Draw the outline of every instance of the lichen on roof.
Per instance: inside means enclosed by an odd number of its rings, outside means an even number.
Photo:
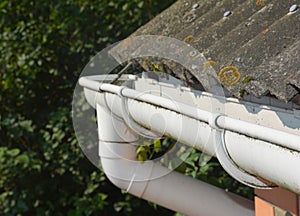
[[[190,44],[201,52],[209,61],[214,62],[213,68],[217,71],[219,79],[227,90],[236,97],[240,98],[247,94],[251,94],[257,97],[268,95],[272,95],[279,99],[287,102],[299,97],[300,81],[300,9],[293,12],[288,12],[291,6],[297,4],[298,0],[286,0],[282,1],[264,0],[179,0],[147,24],[136,31],[132,36],[147,35],[162,35],[175,38]],[[175,68],[173,72],[182,78],[182,71]],[[189,75],[193,77],[198,77],[193,74]],[[204,80],[197,80],[201,83]],[[197,7],[192,6],[197,3]]]

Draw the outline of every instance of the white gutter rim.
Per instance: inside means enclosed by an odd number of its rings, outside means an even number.
[[[168,109],[198,120],[200,121],[209,122],[211,118],[215,118],[215,113],[211,113],[203,110],[198,109],[182,103],[176,102],[176,105],[172,100],[149,94],[139,92],[135,90],[114,85],[108,84],[103,84],[93,80],[91,80],[87,77],[83,77],[79,79],[80,85],[89,89],[97,91],[102,91],[112,93],[135,100],[137,100],[148,103]],[[254,124],[242,121],[228,117],[224,116],[217,118],[215,124],[221,128],[219,129],[230,130],[239,133],[246,134],[255,138],[270,142],[292,150],[300,151],[300,136],[277,130]],[[286,142],[287,139],[290,142]]]
[[[225,130],[230,130],[228,131],[236,132],[242,134],[265,141],[281,146],[288,149],[300,152],[300,136],[281,131],[266,127],[257,125],[243,121],[224,116],[220,116],[217,120],[216,124],[221,128]]]

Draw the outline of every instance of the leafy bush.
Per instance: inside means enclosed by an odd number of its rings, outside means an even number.
[[[122,192],[114,186],[105,178],[104,174],[97,169],[85,158],[76,140],[71,119],[71,103],[74,86],[82,69],[92,56],[108,45],[126,37],[156,14],[176,0],[159,1],[155,0],[106,0],[102,1],[72,0],[59,1],[3,0],[0,3],[0,100],[1,104],[0,121],[0,215],[68,215],[72,216],[89,215],[129,215],[133,212],[137,215],[158,215],[158,208],[161,215],[172,215],[171,211],[163,209]],[[228,189],[248,195],[249,190],[226,177],[226,173],[213,161],[200,168],[197,164],[199,153],[193,150],[181,171],[194,177],[211,182],[217,185],[227,185]]]
[[[100,215],[129,214],[133,211],[141,214],[146,211],[153,215],[157,214],[156,210],[145,202],[121,192],[107,181],[104,175],[85,158],[80,149],[73,130],[71,119],[71,104],[73,88],[82,69],[92,56],[105,47],[112,43],[124,38],[160,11],[173,2],[168,0],[163,3],[156,0],[121,0],[117,1],[107,0],[102,1],[70,0],[60,1],[2,0],[0,4],[0,99],[1,103],[0,124],[0,215]],[[161,210],[166,214],[171,212],[165,210]]]

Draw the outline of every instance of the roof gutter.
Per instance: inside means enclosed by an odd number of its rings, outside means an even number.
[[[104,141],[109,141],[124,142],[124,134],[117,136],[120,138],[114,141],[114,135],[113,128],[108,127],[117,115],[122,120],[119,128],[130,127],[137,130],[148,128],[153,132],[161,133],[177,139],[185,144],[193,146],[211,155],[217,156],[223,167],[234,177],[247,185],[262,188],[268,188],[272,185],[253,176],[258,176],[280,186],[300,194],[300,173],[295,171],[300,163],[300,136],[290,133],[254,124],[204,110],[182,103],[178,103],[166,98],[150,94],[141,94],[141,92],[121,86],[102,83],[95,80],[95,77],[83,77],[79,79],[79,84],[84,87],[85,95],[90,104],[95,107],[97,103],[97,109],[100,126],[99,131],[100,145],[100,155],[104,158],[101,152],[101,148],[106,145]],[[154,121],[151,117],[155,115],[160,115],[169,120],[163,124],[159,121]],[[104,108],[108,110],[112,114],[110,118],[104,116]],[[120,145],[115,145],[112,152],[118,151]],[[182,128],[178,127],[178,121],[186,124]],[[132,149],[130,158],[134,158],[135,153]],[[129,139],[128,143],[136,141],[136,137],[133,139]],[[110,168],[106,168],[104,172],[109,172]],[[119,166],[114,166],[119,173]],[[168,181],[175,181],[172,176]],[[179,174],[169,174],[171,175],[182,176]],[[105,138],[106,134],[113,134]],[[179,210],[178,211],[188,214],[189,213]],[[173,187],[170,191],[176,190]],[[132,79],[137,79],[133,75]],[[104,78],[98,77],[98,80]],[[164,205],[169,208],[171,206]],[[182,177],[175,177],[179,179]]]

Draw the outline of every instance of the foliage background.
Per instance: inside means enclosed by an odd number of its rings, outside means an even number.
[[[82,69],[92,56],[107,46],[126,37],[176,0],[161,1],[155,0],[91,0],[38,1],[26,0],[1,0],[0,5],[0,110],[0,215],[104,215],[172,215],[173,212],[133,197],[119,190],[109,183],[105,176],[89,162],[81,152],[75,137],[71,120],[71,103],[74,86]],[[242,187],[234,181],[213,161],[202,167],[197,166],[199,152],[193,151],[183,171],[187,174],[233,190],[248,197],[249,189]]]

